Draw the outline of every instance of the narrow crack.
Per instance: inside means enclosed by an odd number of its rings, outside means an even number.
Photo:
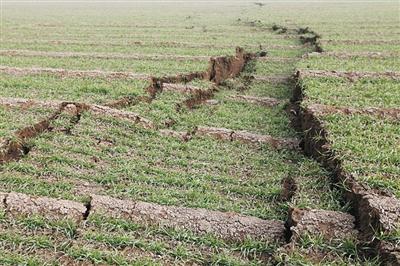
[[[88,218],[90,214],[92,206],[92,198],[89,199],[91,200],[87,203],[85,205],[86,210],[84,214],[83,215],[83,219],[85,222]]]

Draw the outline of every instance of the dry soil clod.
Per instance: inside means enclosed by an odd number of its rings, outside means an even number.
[[[376,40],[355,40],[357,39],[351,40],[337,40],[329,39],[327,40],[321,40],[321,43],[324,44],[344,44],[363,45],[375,45],[394,44],[400,44],[400,40],[380,40],[382,39]]]
[[[169,92],[169,91],[173,92],[177,92],[187,94],[194,93],[194,92],[202,90],[201,88],[189,85],[183,84],[165,83],[164,82],[162,89],[164,91]]]
[[[299,70],[298,69],[297,74],[298,79],[301,79],[307,77],[319,78],[320,77],[346,78],[347,78],[352,81],[362,78],[390,78],[396,80],[400,80],[400,72],[389,71],[383,72],[371,72],[365,71],[367,72],[356,71],[352,72],[346,71],[338,71],[316,70]]]
[[[364,114],[376,116],[383,118],[384,117],[392,118],[400,121],[400,108],[385,108],[369,107],[363,108],[343,107],[331,106],[327,105],[317,104],[310,104],[307,108],[316,115],[318,116],[335,113],[339,113],[347,115],[360,114]]]
[[[252,144],[261,143],[265,143],[277,149],[287,148],[290,149],[295,149],[299,147],[299,141],[296,139],[291,139],[277,138],[267,135],[262,135],[249,132],[245,131],[235,131],[231,129],[211,127],[205,127],[200,126],[197,129],[196,135],[209,136],[218,139],[232,141],[238,141],[246,143],[254,143]]]
[[[83,204],[67,200],[62,200],[45,197],[37,197],[24,194],[11,192],[12,193],[3,193],[2,196],[4,205],[3,207],[7,215],[15,217],[26,216],[26,217],[38,215],[50,220],[57,221],[64,219],[67,219],[78,223],[83,220],[87,208]]]
[[[289,217],[287,224],[292,233],[292,241],[296,241],[301,235],[307,234],[316,236],[321,235],[326,239],[331,240],[336,240],[356,237],[358,233],[355,229],[355,220],[352,215],[340,212],[324,210],[306,209],[301,209],[293,208],[289,210]]]
[[[207,234],[211,234],[223,239],[230,241],[241,241],[249,237],[258,240],[279,242],[283,242],[284,232],[284,223],[276,220],[264,220],[254,217],[245,216],[234,213],[227,213],[197,208],[190,208],[170,206],[164,206],[151,203],[123,200],[102,196],[92,195],[91,210],[90,214],[98,214],[105,215],[116,218],[124,218],[142,224],[157,225],[188,230],[200,235]]]
[[[304,54],[302,58],[324,57],[334,57],[340,59],[347,59],[355,57],[376,58],[382,58],[380,59],[396,57],[400,55],[398,53],[384,52],[318,52],[314,52],[310,53]]]

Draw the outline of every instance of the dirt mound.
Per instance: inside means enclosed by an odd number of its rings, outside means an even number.
[[[322,115],[335,113],[339,113],[347,115],[358,114],[364,114],[376,116],[383,118],[384,117],[392,118],[400,121],[400,108],[385,108],[367,107],[363,108],[345,107],[340,107],[327,105],[317,104],[313,104],[306,107],[312,112],[317,115]]]
[[[292,233],[292,241],[296,241],[297,238],[303,234],[320,235],[327,239],[335,239],[348,238],[354,236],[358,233],[355,229],[355,220],[352,215],[336,211],[299,209],[294,208],[289,210],[289,218],[287,224]]]
[[[239,241],[250,237],[257,240],[262,240],[283,241],[284,231],[284,222],[273,220],[264,220],[254,217],[245,216],[234,213],[226,213],[196,208],[190,208],[170,206],[164,206],[151,203],[122,200],[101,196],[93,195],[91,202],[91,210],[89,215],[98,214],[106,215],[110,217],[121,218],[127,219],[141,224],[162,225],[167,227],[184,229],[192,231],[198,234],[212,234],[223,239],[231,241]]]

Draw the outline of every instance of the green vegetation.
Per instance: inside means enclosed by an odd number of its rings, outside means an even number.
[[[248,51],[266,53],[266,58],[248,65],[240,77],[227,80],[212,97],[216,102],[197,104],[191,110],[183,104],[192,95],[175,92],[160,92],[151,103],[141,102],[117,108],[136,113],[154,122],[158,128],[189,132],[198,126],[221,127],[267,135],[277,138],[302,138],[291,126],[289,112],[293,86],[290,79],[296,68],[341,71],[400,71],[398,57],[377,58],[353,57],[342,59],[331,57],[301,57],[306,53],[313,51],[313,47],[301,44],[299,36],[293,29],[306,26],[321,35],[321,44],[324,51],[347,52],[359,51],[376,52],[399,52],[398,44],[394,43],[398,34],[398,15],[393,3],[289,3],[270,3],[263,5],[251,3],[179,4],[167,3],[101,3],[13,3],[9,1],[3,5],[1,50],[21,50],[49,52],[85,52],[85,57],[53,57],[45,54],[32,56],[0,55],[1,66],[30,68],[45,67],[71,69],[134,72],[157,76],[208,70],[208,60],[159,59],[95,58],[95,53],[126,55],[215,56],[233,55],[237,45]],[[0,165],[0,192],[23,192],[30,195],[73,200],[88,204],[91,193],[166,205],[204,208],[270,219],[286,220],[289,207],[348,211],[348,204],[343,202],[341,190],[332,185],[330,174],[311,158],[305,157],[301,150],[275,149],[266,144],[249,144],[197,136],[186,142],[176,138],[162,135],[157,129],[144,129],[132,121],[85,112],[76,116],[66,111],[43,133],[26,141],[30,152],[18,160]],[[0,265],[66,265],[81,264],[116,265],[277,265],[379,265],[376,259],[365,259],[363,245],[355,239],[328,240],[317,236],[302,236],[290,250],[275,242],[263,242],[250,239],[231,243],[212,235],[200,235],[182,229],[136,223],[126,220],[92,215],[78,224],[68,220],[48,221],[39,214],[27,217],[9,217],[6,210],[0,213]],[[328,114],[320,117],[329,134],[329,140],[337,157],[342,160],[344,169],[362,183],[400,197],[399,124],[397,120],[369,115]],[[0,97],[83,102],[103,105],[125,97],[144,96],[151,80],[68,77],[60,75],[0,73]],[[355,80],[336,78],[306,78],[300,81],[305,91],[304,107],[315,103],[343,107],[398,108],[400,96],[398,81],[381,78],[366,78]],[[16,130],[35,123],[48,116],[54,111],[27,105],[20,108],[0,106],[0,140],[12,138]],[[282,103],[270,107],[234,100],[234,95],[242,95],[277,98]],[[377,234],[377,239],[397,243],[399,231]],[[187,84],[208,90],[212,84],[204,80],[194,80]],[[256,80],[253,76],[285,77],[289,80]],[[287,28],[278,34],[270,29],[274,24]],[[293,188],[284,182],[289,179],[294,181]],[[364,40],[356,45],[350,42]]]
[[[306,78],[300,81],[304,85],[306,98],[304,103],[316,103],[328,105],[348,107],[358,107],[365,108],[370,107],[395,108],[400,106],[400,85],[398,81],[384,78],[365,78],[352,82],[344,78]]]
[[[330,140],[332,143],[332,148],[338,151],[338,156],[342,159],[345,169],[359,180],[364,181],[372,187],[390,191],[400,198],[400,167],[400,153],[398,147],[400,139],[400,123],[391,119],[383,119],[365,115],[347,116],[339,115],[330,115],[323,118],[330,133]]]
[[[149,85],[149,81],[139,80],[113,80],[111,83],[109,80],[97,78],[61,78],[51,75],[41,75],[13,76],[5,74],[0,74],[0,97],[23,98],[41,100],[76,101],[81,102],[103,104],[128,96],[144,95],[144,89]]]
[[[0,106],[0,140],[2,139],[11,137],[11,133],[16,130],[22,128],[32,125],[46,118],[53,112],[47,109],[41,108],[11,108]]]

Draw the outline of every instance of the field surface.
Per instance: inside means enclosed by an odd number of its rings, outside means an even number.
[[[128,3],[69,3],[56,1],[44,3],[5,2],[2,6],[0,57],[0,265],[400,265],[400,26],[398,2],[364,3],[359,2],[279,3],[222,2],[214,3]]]

